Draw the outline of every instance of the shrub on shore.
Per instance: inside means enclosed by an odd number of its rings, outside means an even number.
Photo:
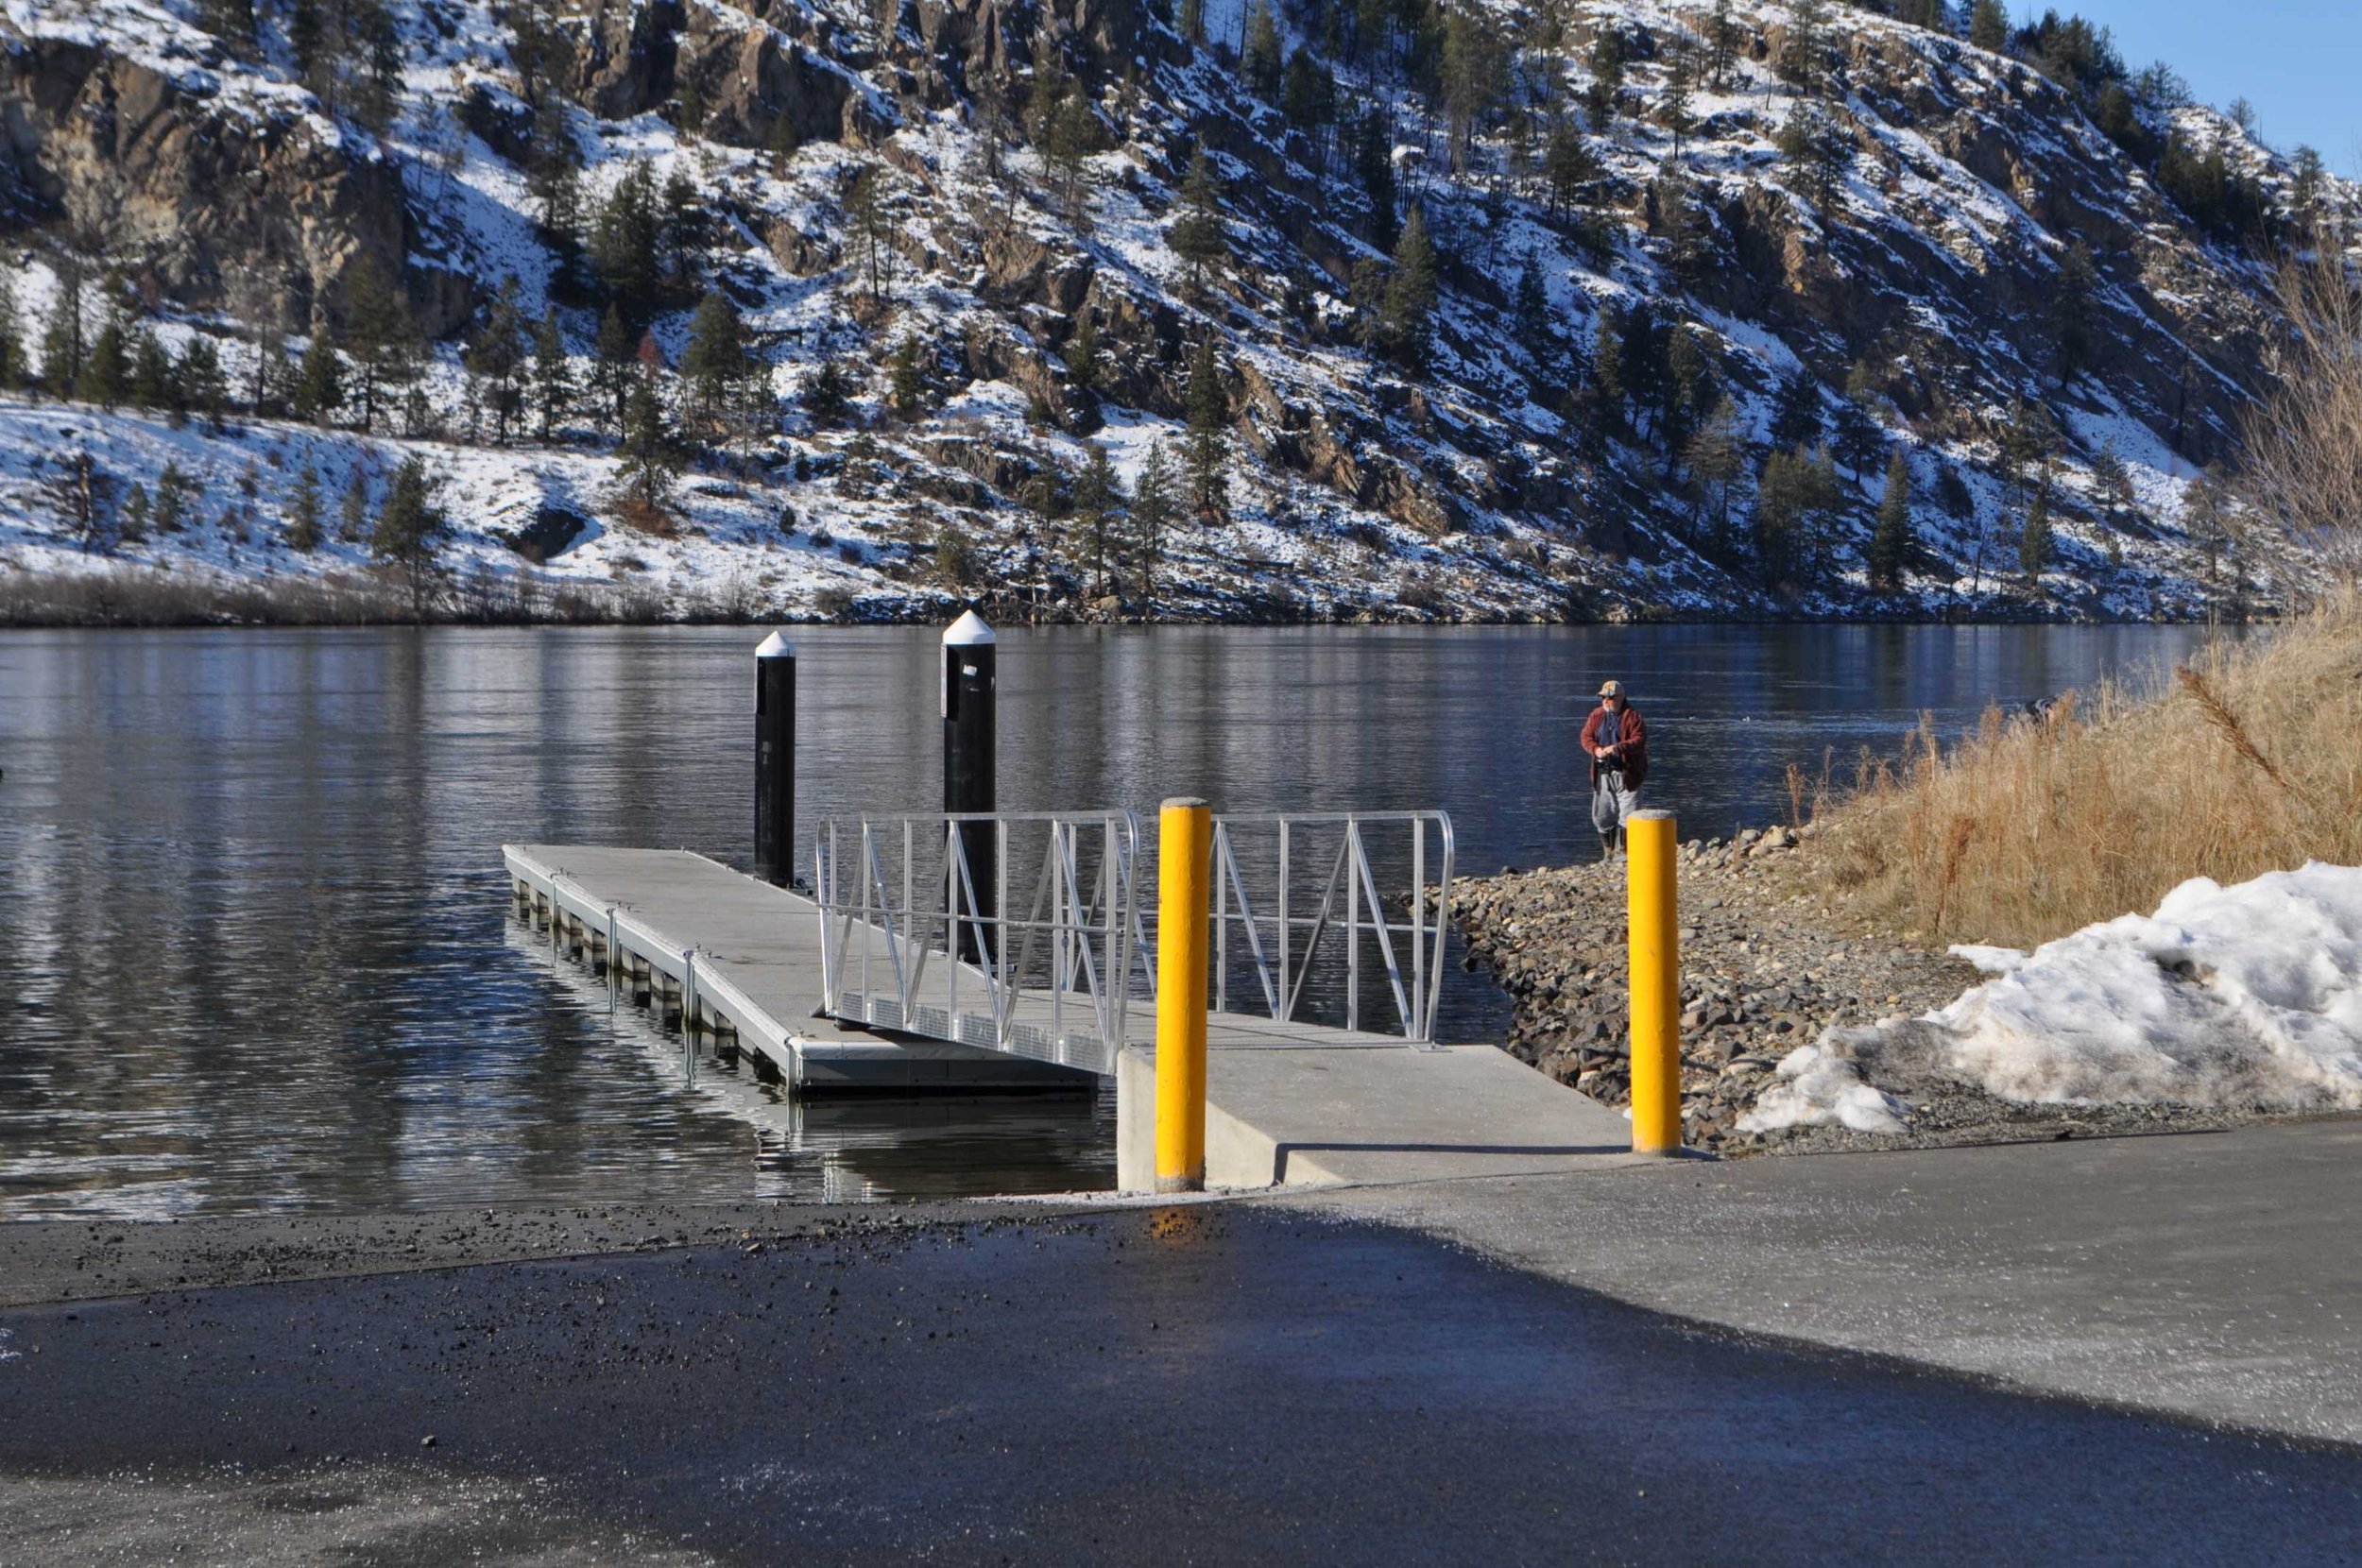
[[[1856,915],[1928,939],[2030,946],[2096,921],[2154,908],[2168,890],[2195,875],[2231,883],[2314,860],[2362,864],[2362,601],[2347,593],[2254,642],[2213,644],[2175,671],[2170,687],[2144,700],[2113,684],[2064,697],[2040,716],[1988,711],[1977,731],[1947,752],[1925,724],[1898,763],[1864,758],[1854,789],[1814,817],[1819,851],[1806,861],[1834,902]]]

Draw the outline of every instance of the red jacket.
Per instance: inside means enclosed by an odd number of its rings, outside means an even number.
[[[1638,789],[1644,781],[1647,770],[1646,729],[1640,714],[1627,702],[1619,716],[1620,765],[1626,789]],[[1603,705],[1592,710],[1582,731],[1582,745],[1590,758],[1590,781],[1596,785],[1603,765],[1599,749],[1599,733],[1607,715]]]

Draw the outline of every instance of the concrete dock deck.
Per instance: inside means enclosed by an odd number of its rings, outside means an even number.
[[[734,1033],[738,1048],[796,1090],[1091,1088],[1100,1079],[1073,1067],[985,1048],[856,1027],[824,1015],[819,908],[811,900],[688,851],[519,844],[503,848],[513,892],[537,919],[554,920],[553,944],[603,963],[610,923],[624,975],[645,978],[659,1005],[676,992],[699,1021]],[[1630,1128],[1622,1115],[1550,1080],[1487,1044],[1416,1049],[1396,1037],[1221,1012],[1208,1020],[1207,1183],[1222,1187],[1404,1181],[1550,1172],[1629,1160]],[[1116,1060],[1119,1185],[1128,1191],[1153,1187],[1154,1049],[1133,1044]]]

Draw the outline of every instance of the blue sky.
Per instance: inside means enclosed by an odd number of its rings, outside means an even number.
[[[2334,170],[2362,178],[2362,101],[2353,94],[2357,70],[2362,68],[2362,0],[2049,0],[2062,13],[2076,11],[2112,29],[2119,50],[2132,70],[2163,59],[2188,79],[2198,98],[2223,108],[2242,94],[2253,103],[2264,139],[2285,151],[2302,142],[2318,148]],[[2024,21],[2046,8],[2021,0],[2006,0],[2015,20]]]

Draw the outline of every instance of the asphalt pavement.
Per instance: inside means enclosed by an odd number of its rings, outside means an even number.
[[[2351,1562],[2362,1558],[2362,1454],[2011,1391],[1891,1360],[1703,1327],[1503,1264],[1422,1230],[1267,1204],[1213,1204],[1078,1215],[999,1213],[964,1222],[807,1224],[793,1235],[628,1253],[197,1288],[0,1309],[0,1560],[26,1565],[162,1559],[190,1562]]]

